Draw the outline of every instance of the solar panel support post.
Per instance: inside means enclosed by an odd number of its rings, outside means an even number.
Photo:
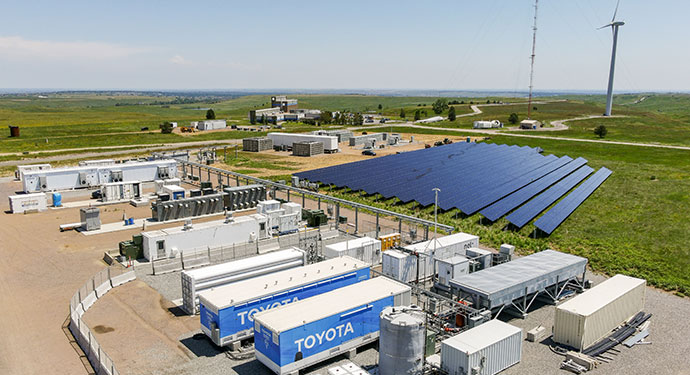
[[[358,234],[358,207],[355,207],[355,229],[354,233],[357,234]]]

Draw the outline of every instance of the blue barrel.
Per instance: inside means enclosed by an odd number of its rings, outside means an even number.
[[[134,225],[134,220],[133,218],[129,218],[128,220],[128,224],[130,225]]]
[[[61,207],[61,197],[62,199],[61,193],[54,193],[52,194],[53,206],[56,207]]]
[[[467,143],[470,143],[471,141],[471,139],[468,135],[467,139]]]

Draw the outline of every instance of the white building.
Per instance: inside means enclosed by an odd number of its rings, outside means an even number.
[[[194,127],[196,122],[196,128],[201,131],[206,130],[213,130],[222,129],[226,128],[227,124],[226,125],[226,120],[202,120],[204,121],[193,122],[190,124]]]

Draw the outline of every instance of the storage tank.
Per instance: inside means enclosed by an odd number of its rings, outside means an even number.
[[[379,368],[379,375],[416,374],[422,374],[425,343],[425,313],[417,306],[386,307],[380,315]]]

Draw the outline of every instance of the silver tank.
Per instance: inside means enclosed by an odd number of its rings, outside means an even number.
[[[406,375],[422,373],[425,341],[425,315],[421,308],[414,306],[407,306],[389,307],[383,310],[380,315],[379,367],[379,375]]]

